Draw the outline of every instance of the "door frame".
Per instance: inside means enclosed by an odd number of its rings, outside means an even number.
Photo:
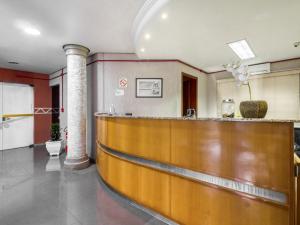
[[[32,144],[28,146],[28,147],[35,144],[35,86],[32,84],[25,83],[13,82],[1,81],[0,83],[2,83],[2,99],[4,96],[4,85],[6,84],[10,85],[14,85],[27,86],[32,88],[32,116],[33,120],[32,137]],[[6,149],[3,148],[4,144],[4,140],[3,135],[4,129],[2,129],[2,143],[1,150],[6,151],[11,149],[12,148]],[[2,123],[2,116],[4,115],[4,111],[3,102],[2,100],[2,108],[1,121]],[[27,147],[27,146],[21,146],[23,147]]]
[[[197,114],[198,112],[198,77],[196,76],[191,75],[184,72],[182,72],[181,75],[181,84],[180,82],[181,88],[181,116],[185,115],[184,114],[183,109],[183,81],[184,77],[190,78],[191,79],[196,80],[196,107],[195,109]]]

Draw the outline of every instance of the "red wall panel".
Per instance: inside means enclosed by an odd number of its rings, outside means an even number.
[[[49,86],[49,77],[47,74],[43,74],[28,72],[6,69],[0,68],[0,82],[18,83],[23,84],[28,84],[34,86],[34,108],[51,108],[52,95],[51,94],[51,89]],[[42,114],[40,115],[34,115],[34,144],[43,143],[50,139],[51,114]]]

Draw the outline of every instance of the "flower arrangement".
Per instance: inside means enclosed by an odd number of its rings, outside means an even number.
[[[249,86],[248,87],[249,94],[250,98],[250,101],[242,101],[240,104],[240,109],[241,115],[245,118],[264,118],[266,114],[268,109],[268,105],[266,101],[262,100],[254,101],[252,99],[252,94],[251,87],[249,81],[249,77],[250,75],[248,71],[248,67],[247,65],[243,65],[239,62],[235,62],[237,63],[233,63],[225,65],[224,66],[225,69],[232,74],[235,79],[238,86],[245,85]]]
[[[251,87],[249,82],[249,78],[250,74],[248,72],[248,65],[243,65],[239,62],[235,62],[237,63],[233,63],[224,65],[224,67],[228,72],[232,73],[232,74],[235,79],[238,86],[245,85],[249,86],[248,87],[249,94],[250,98],[251,101],[252,99],[252,94]]]

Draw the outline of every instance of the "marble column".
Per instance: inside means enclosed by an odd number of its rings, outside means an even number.
[[[67,76],[68,80],[67,85],[67,115],[68,137],[68,150],[65,162],[64,163],[65,168],[76,169],[83,169],[89,166],[89,159],[87,155],[86,143],[87,137],[86,139],[87,107],[87,89],[86,66],[86,58],[90,50],[83,46],[72,44],[68,44],[63,46],[63,48],[67,56]]]

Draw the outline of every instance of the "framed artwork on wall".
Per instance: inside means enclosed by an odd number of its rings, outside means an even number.
[[[163,96],[163,79],[161,78],[136,78],[136,98],[162,98]]]

